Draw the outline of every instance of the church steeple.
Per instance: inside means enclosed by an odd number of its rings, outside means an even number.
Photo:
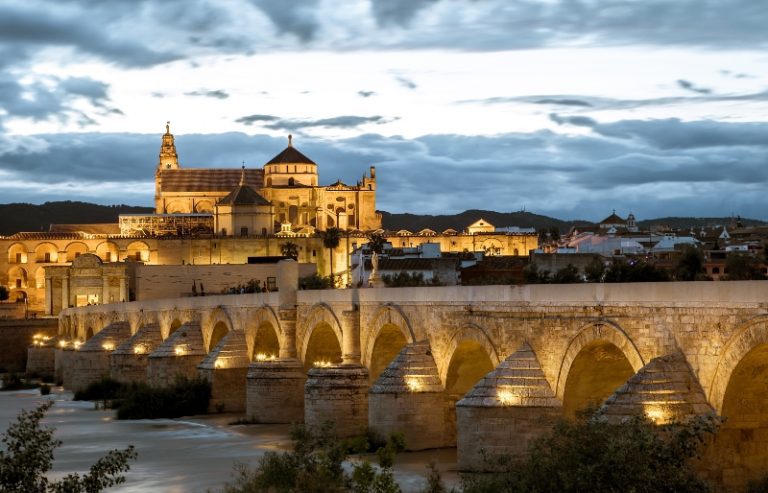
[[[175,146],[173,134],[170,133],[170,121],[168,121],[166,125],[166,132],[162,137],[162,142],[159,157],[158,170],[169,169],[178,169],[179,167],[178,158]]]

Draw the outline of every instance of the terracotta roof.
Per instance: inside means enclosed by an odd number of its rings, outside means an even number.
[[[626,224],[626,220],[623,219],[614,212],[609,216],[600,222],[600,224],[619,224],[623,225]]]
[[[290,145],[281,152],[265,164],[316,164],[310,159],[291,145]]]
[[[236,168],[230,169],[174,169],[161,171],[162,192],[228,192],[239,185],[241,176],[243,170]],[[263,188],[263,169],[245,169],[245,184],[257,190]]]
[[[258,193],[254,189],[247,185],[238,185],[233,191],[219,201],[218,204],[229,205],[253,205],[268,206],[272,204]]]
[[[87,239],[86,235],[80,232],[18,232],[4,238],[13,239],[40,240],[45,240],[49,239],[53,240],[58,239]]]
[[[115,235],[120,234],[120,228],[118,223],[98,223],[94,224],[51,224],[48,232],[63,233],[81,232],[89,234],[103,234],[108,235],[113,234]]]
[[[458,259],[453,258],[380,258],[378,267],[378,271],[432,271],[441,266],[454,267],[458,267]],[[370,271],[372,267],[371,259],[366,259],[365,266],[366,270]]]

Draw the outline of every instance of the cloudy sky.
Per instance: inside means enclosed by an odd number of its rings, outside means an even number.
[[[671,215],[768,217],[768,2],[753,0],[13,0],[0,3],[0,202],[63,200],[151,205],[160,137],[170,119],[183,167],[261,166],[286,145],[286,134],[293,133],[295,145],[318,163],[322,182],[355,182],[370,165],[377,165],[378,208],[392,212],[451,213],[475,207],[503,211],[525,210],[564,218],[601,219],[614,210],[623,215],[633,212],[640,219]]]

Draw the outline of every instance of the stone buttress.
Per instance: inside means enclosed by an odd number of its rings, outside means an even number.
[[[233,330],[227,333],[216,346],[197,367],[200,375],[211,383],[211,398],[209,406],[209,412],[246,412],[246,378],[249,363],[245,335],[242,331]]]
[[[110,355],[117,347],[131,336],[130,326],[128,322],[113,322],[105,327],[84,343],[70,356],[72,376],[69,382],[65,381],[65,386],[69,386],[73,390],[82,390],[90,384],[110,375]]]
[[[457,427],[457,465],[459,470],[494,470],[493,456],[507,456],[518,457],[526,453],[531,442],[551,429],[554,422],[562,416],[562,403],[554,394],[530,345],[526,342],[521,347],[475,385],[456,405]],[[484,453],[492,460],[484,461]]]
[[[446,428],[446,420],[447,402],[436,364],[432,355],[428,340],[406,345],[381,374],[369,391],[369,426],[384,437],[394,432],[404,433],[406,447],[409,451],[451,446],[449,434]]]
[[[182,325],[150,354],[148,360],[148,384],[156,386],[166,386],[172,384],[179,377],[193,378],[197,376],[197,365],[203,360],[206,355],[200,324],[192,322],[187,322]]]
[[[159,325],[155,324],[148,324],[143,326],[131,337],[116,348],[110,356],[110,375],[112,379],[125,383],[147,383],[148,356],[162,343],[162,337]]]

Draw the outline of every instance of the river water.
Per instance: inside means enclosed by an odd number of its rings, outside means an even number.
[[[51,398],[56,402],[46,415],[43,423],[56,429],[55,437],[64,443],[55,452],[54,469],[50,477],[59,477],[72,472],[84,473],[95,461],[109,450],[125,448],[130,444],[136,447],[138,459],[131,462],[125,483],[108,491],[112,492],[133,493],[144,492],[179,493],[215,491],[231,479],[232,465],[238,462],[253,465],[266,451],[287,450],[292,446],[288,435],[291,425],[229,425],[237,416],[215,415],[190,418],[147,420],[116,420],[112,410],[95,410],[92,402],[72,402],[72,394],[55,388],[49,397],[41,397],[37,390],[0,392],[0,431],[4,431],[22,409],[32,409],[44,399]],[[425,486],[426,464],[435,462],[449,485],[456,483],[455,464],[455,449],[439,450],[400,454],[394,467],[396,479],[405,493],[415,493]]]

